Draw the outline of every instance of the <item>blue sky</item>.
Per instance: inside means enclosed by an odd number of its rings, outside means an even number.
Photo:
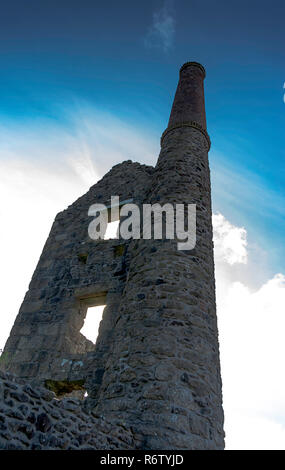
[[[0,22],[0,204],[2,257],[0,271],[0,281],[8,300],[3,300],[0,321],[0,349],[4,345],[55,215],[82,194],[113,165],[125,159],[155,164],[159,150],[159,139],[167,124],[181,65],[190,59],[205,65],[207,74],[205,82],[207,120],[212,146],[209,156],[211,169],[213,209],[216,214],[214,222],[217,293],[228,448],[285,448],[285,401],[280,392],[285,386],[285,378],[281,373],[285,348],[281,333],[285,328],[285,253],[284,242],[285,220],[285,131],[284,0],[260,1],[206,0],[149,0],[137,2],[127,0],[102,2],[95,0],[11,0],[1,5]],[[263,356],[265,342],[275,367],[267,369],[268,381],[260,365],[268,360]],[[236,353],[240,346],[237,332],[242,336],[243,351],[241,356]],[[252,350],[260,360],[253,359]],[[252,372],[260,370],[258,377]]]
[[[249,237],[272,248],[272,260],[267,269],[284,269],[285,252],[284,247],[284,148],[285,104],[283,100],[285,75],[284,52],[284,22],[285,5],[283,1],[225,1],[211,2],[189,1],[103,2],[84,0],[79,2],[70,0],[44,1],[29,0],[25,2],[12,0],[1,6],[0,49],[1,53],[0,72],[0,115],[4,122],[30,122],[48,121],[67,129],[71,126],[65,109],[76,108],[78,101],[112,113],[152,133],[157,139],[166,126],[177,81],[179,66],[188,60],[198,60],[207,69],[206,96],[208,128],[213,144],[210,156],[213,184],[213,206],[237,223],[251,228]],[[243,177],[243,181],[230,181],[228,198],[224,192],[229,174],[238,174]],[[215,175],[224,171],[223,182]]]

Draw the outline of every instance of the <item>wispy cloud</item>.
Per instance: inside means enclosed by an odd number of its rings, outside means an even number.
[[[275,217],[279,220],[285,218],[285,200],[284,195],[279,193],[264,176],[259,174],[250,170],[243,166],[236,163],[230,162],[226,156],[216,151],[211,151],[211,167],[213,192],[215,196],[221,200],[227,200],[233,207],[237,206],[243,210],[250,209],[263,216],[270,215],[270,218]]]
[[[67,115],[68,127],[60,127],[57,122],[29,122],[4,124],[0,125],[0,218],[1,222],[0,243],[3,249],[0,268],[0,279],[1,287],[5,295],[2,299],[0,317],[0,348],[3,348],[32,275],[55,216],[88,190],[90,186],[94,184],[114,165],[128,159],[154,165],[158,152],[158,143],[143,131],[111,114],[81,104],[74,110],[62,110]]]
[[[68,111],[70,128],[60,128],[57,123],[33,123],[0,127],[0,196],[1,200],[0,213],[1,224],[0,241],[2,248],[0,271],[0,282],[3,293],[0,316],[0,347],[3,347],[20,305],[55,215],[82,194],[115,164],[127,159],[131,159],[154,165],[158,154],[158,142],[143,131],[114,116],[82,105],[76,112]],[[285,449],[285,411],[283,362],[285,347],[283,339],[285,326],[284,306],[285,302],[285,274],[262,275],[263,281],[256,287],[260,264],[252,262],[251,246],[247,242],[247,228],[235,225],[220,213],[213,216],[215,244],[215,262],[217,293],[217,307],[219,324],[224,402],[226,421],[226,442],[228,448],[268,448]]]
[[[172,2],[166,0],[160,10],[153,13],[152,24],[147,33],[144,39],[144,43],[147,48],[151,48],[162,49],[165,53],[172,49],[174,43],[175,29],[175,22],[173,10]]]

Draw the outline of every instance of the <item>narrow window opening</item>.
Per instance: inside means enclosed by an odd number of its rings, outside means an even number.
[[[87,310],[87,311],[83,327],[81,328],[80,333],[82,334],[89,340],[94,344],[95,344],[98,336],[99,326],[102,319],[103,312],[106,305],[98,305],[100,306],[96,306],[90,307]]]
[[[120,220],[118,218],[118,220],[110,222],[107,224],[107,228],[104,236],[104,240],[112,239],[116,239],[119,238],[119,224]]]
[[[108,222],[106,230],[104,237],[104,240],[114,239],[118,239],[119,237],[120,212],[123,205],[128,204],[133,202],[133,199],[123,200],[125,201],[119,201],[119,198],[117,202],[112,201],[107,207],[108,215]],[[112,212],[114,208],[115,212]]]

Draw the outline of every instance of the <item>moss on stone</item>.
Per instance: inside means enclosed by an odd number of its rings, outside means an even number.
[[[9,357],[9,353],[7,352],[3,352],[0,357],[0,363],[4,364],[8,361]]]
[[[88,254],[86,253],[82,253],[78,254],[78,260],[84,264],[86,264],[88,258]]]
[[[114,248],[114,256],[117,257],[122,256],[124,252],[125,245],[123,244],[119,245],[116,245]]]
[[[45,387],[50,390],[52,391],[59,397],[72,392],[75,390],[85,390],[84,387],[85,380],[65,381],[45,380]]]

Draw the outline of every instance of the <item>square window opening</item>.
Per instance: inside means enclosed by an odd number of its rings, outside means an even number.
[[[119,219],[108,223],[107,226],[106,231],[104,236],[104,240],[114,239],[118,239],[119,237],[119,225],[120,221]]]
[[[87,308],[86,316],[84,322],[83,326],[80,331],[81,334],[95,345],[98,335],[100,323],[102,319],[104,309],[106,305],[99,305]]]

